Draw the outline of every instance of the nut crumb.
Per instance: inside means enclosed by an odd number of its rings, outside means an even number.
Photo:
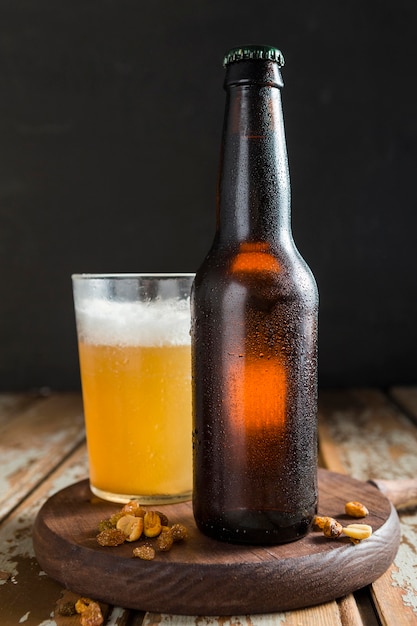
[[[104,620],[102,614],[101,609],[98,603],[88,598],[81,597],[75,604],[76,612],[80,614],[80,622],[81,626],[101,626]]]
[[[133,556],[139,558],[143,560],[153,560],[155,556],[155,550],[152,545],[147,544],[143,544],[143,545],[137,547],[133,549]]]
[[[156,540],[156,546],[159,551],[166,552],[170,550],[174,542],[174,541],[171,529],[168,529],[160,533]]]
[[[126,541],[134,542],[140,539],[150,539],[145,543],[143,543],[133,550],[133,556],[146,560],[151,560],[155,557],[156,551],[165,552],[170,550],[174,542],[185,540],[188,536],[187,528],[182,524],[176,523],[171,526],[167,516],[163,512],[142,508],[138,501],[132,500],[126,504],[118,511],[114,513],[107,519],[100,521],[98,525],[99,533],[96,537],[98,543],[103,546],[117,546],[122,544]]]
[[[369,513],[368,509],[361,503],[356,501],[352,501],[345,504],[345,510],[346,514],[352,517],[357,518],[361,518],[366,517]]]
[[[73,616],[77,614],[77,612],[75,606],[75,602],[69,601],[65,602],[62,602],[64,603],[58,605],[57,609],[57,613],[62,616]]]
[[[322,516],[316,515],[313,520],[313,526],[318,529],[323,530],[324,526],[325,523],[328,518],[327,516]]]
[[[336,520],[334,518],[328,517],[324,523],[323,529],[323,533],[326,537],[334,539],[340,536],[343,528],[341,524]]]
[[[145,510],[140,505],[139,501],[135,500],[131,500],[122,507],[121,512],[124,515],[129,514],[134,516],[143,518],[145,514]]]
[[[97,535],[97,542],[102,546],[115,546],[120,545],[126,541],[126,537],[125,533],[115,527],[114,529],[110,529],[104,530]]]
[[[177,523],[171,527],[171,531],[174,543],[175,542],[181,541],[187,539],[188,535],[188,533],[187,529],[184,525]]]

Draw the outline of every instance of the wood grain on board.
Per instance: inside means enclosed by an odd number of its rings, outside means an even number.
[[[70,486],[49,499],[40,511],[34,527],[33,540],[38,560],[48,574],[69,588],[87,596],[134,609],[190,615],[265,613],[301,608],[332,600],[371,583],[386,570],[395,556],[399,543],[399,528],[397,514],[388,500],[372,485],[322,469],[319,473],[319,497],[321,513],[338,519],[346,524],[358,521],[345,515],[344,506],[348,500],[366,501],[370,512],[366,519],[373,529],[372,537],[354,546],[347,537],[332,541],[319,532],[311,532],[301,540],[276,546],[245,546],[216,541],[203,535],[195,526],[190,502],[164,506],[163,511],[172,523],[183,523],[190,534],[186,541],[176,545],[167,553],[158,553],[152,562],[133,559],[133,545],[129,542],[116,547],[101,547],[96,540],[98,524],[119,510],[119,506],[98,499],[91,494],[87,481]]]

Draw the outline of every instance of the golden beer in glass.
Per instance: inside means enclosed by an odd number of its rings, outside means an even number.
[[[192,486],[190,313],[189,297],[193,274],[171,275],[141,275],[121,274],[117,275],[74,275],[73,280],[82,388],[85,417],[91,489],[97,496],[121,503],[136,498],[145,504],[170,503],[190,499]]]

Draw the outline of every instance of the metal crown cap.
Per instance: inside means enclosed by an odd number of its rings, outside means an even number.
[[[246,60],[267,60],[276,62],[279,67],[283,67],[285,62],[282,52],[275,47],[263,45],[245,45],[247,46],[237,47],[232,49],[224,56],[223,65],[225,67],[231,63]]]

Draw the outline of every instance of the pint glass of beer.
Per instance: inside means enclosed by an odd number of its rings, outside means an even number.
[[[72,276],[88,451],[91,490],[99,497],[117,502],[139,499],[142,504],[172,503],[190,499],[192,486],[190,314],[190,292],[194,274],[77,274]]]

